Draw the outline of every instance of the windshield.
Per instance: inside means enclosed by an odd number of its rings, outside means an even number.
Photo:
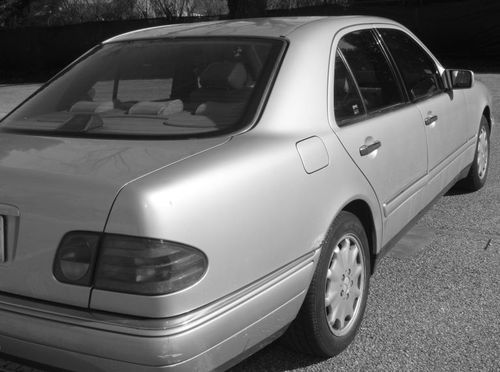
[[[105,44],[96,48],[78,62],[59,75],[5,119],[2,123],[2,130],[29,131],[42,131],[46,134],[61,134],[103,136],[116,135],[149,136],[209,135],[235,131],[252,121],[270,79],[284,42],[276,39],[250,38],[208,38],[188,38],[143,40]]]

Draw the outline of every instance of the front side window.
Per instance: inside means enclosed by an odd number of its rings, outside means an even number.
[[[180,136],[213,135],[238,129],[247,124],[253,118],[284,44],[281,40],[258,38],[208,38],[154,39],[112,43],[101,46],[59,76],[15,111],[2,122],[2,129],[19,131],[41,131],[45,133],[102,136],[118,135],[133,136]]]
[[[394,73],[388,61],[371,30],[360,30],[345,35],[340,41],[338,47],[343,54],[351,70],[358,85],[368,113],[378,111],[404,102],[401,90]]]
[[[432,59],[418,44],[415,40],[402,31],[394,29],[378,29],[385,43],[389,49],[401,74],[411,99],[414,100],[431,96],[442,91],[442,84],[440,76],[436,66]]]

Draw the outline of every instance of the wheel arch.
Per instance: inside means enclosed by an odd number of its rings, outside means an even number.
[[[372,211],[370,207],[364,200],[360,199],[356,199],[348,203],[342,210],[349,212],[353,214],[358,217],[362,224],[367,236],[369,245],[370,257],[370,272],[373,273],[377,249],[377,239],[376,230],[374,222],[374,217]]]
[[[489,132],[491,133],[492,125],[491,111],[489,106],[485,106],[484,110],[483,111],[482,115],[487,119]]]

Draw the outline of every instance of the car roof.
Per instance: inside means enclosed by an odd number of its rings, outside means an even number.
[[[105,41],[105,43],[112,42],[142,39],[184,37],[227,36],[279,37],[291,38],[296,34],[326,27],[334,27],[339,29],[349,26],[358,24],[381,23],[398,24],[395,22],[385,18],[366,16],[336,16],[332,17],[320,16],[315,17],[282,17],[228,20],[182,24],[174,24],[143,29],[130,32],[114,37]]]

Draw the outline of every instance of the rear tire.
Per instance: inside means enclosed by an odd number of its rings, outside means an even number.
[[[322,357],[330,357],[336,355],[345,349],[352,341],[360,325],[366,304],[370,271],[370,258],[367,237],[361,222],[354,214],[342,211],[334,221],[323,244],[318,264],[302,307],[298,315],[283,337],[286,344],[298,351]]]
[[[477,140],[474,159],[468,174],[459,184],[459,187],[471,191],[476,191],[482,188],[486,182],[489,164],[489,147],[490,132],[487,119],[483,116],[480,123]]]

